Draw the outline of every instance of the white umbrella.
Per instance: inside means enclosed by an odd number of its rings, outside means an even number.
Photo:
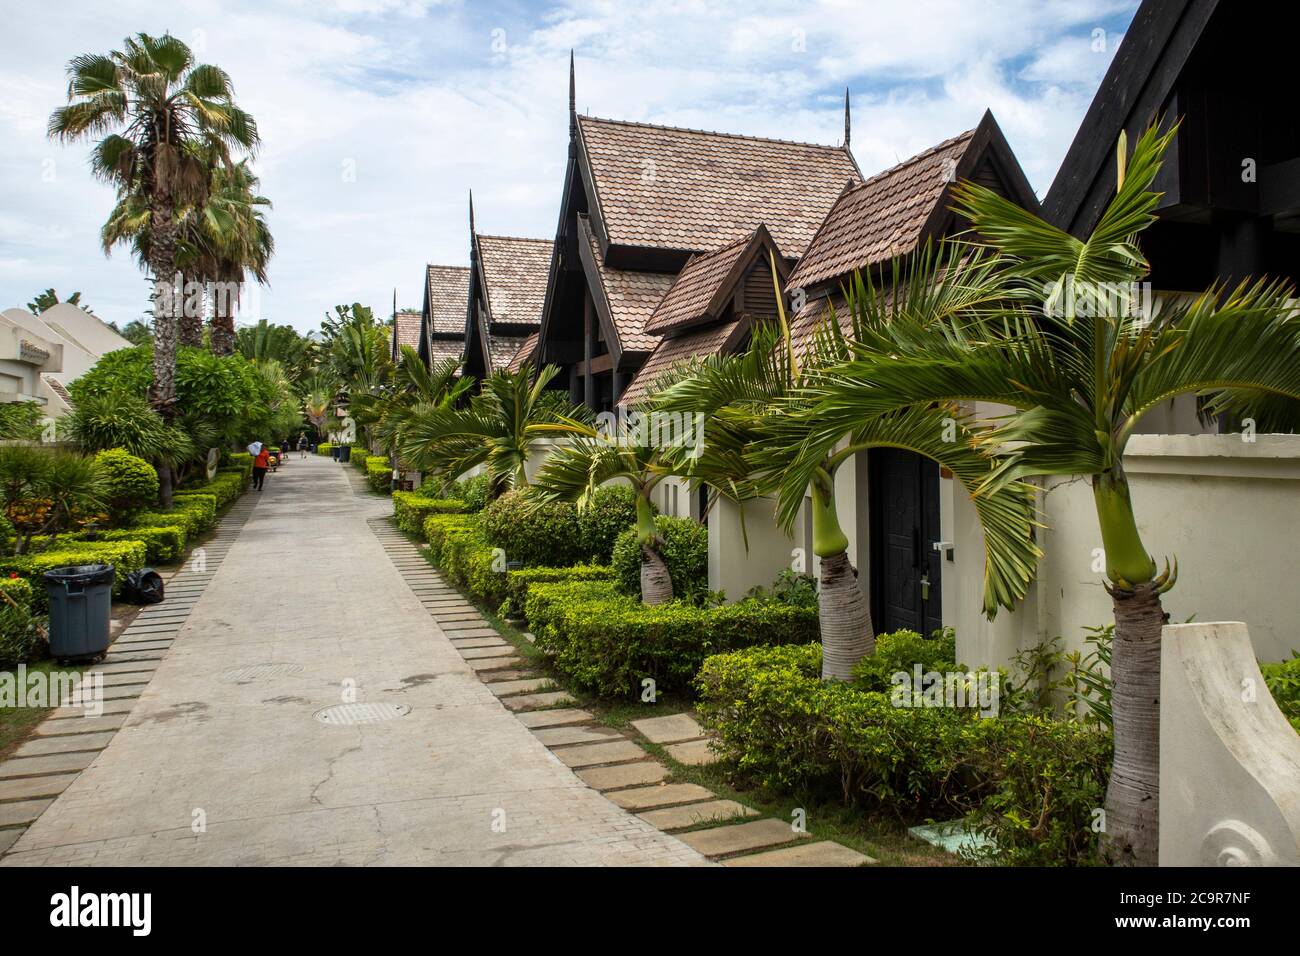
[[[263,447],[263,443],[259,441],[254,441],[247,446],[248,452],[255,457],[259,454]]]

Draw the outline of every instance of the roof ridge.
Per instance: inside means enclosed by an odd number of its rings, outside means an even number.
[[[478,238],[499,239],[507,239],[513,241],[554,244],[554,239],[512,236],[484,233],[479,232],[475,234]]]
[[[426,263],[426,269],[449,269],[469,272],[469,266],[448,265],[432,263]]]
[[[678,132],[682,132],[733,139],[797,146],[851,154],[850,150],[842,144],[837,146],[771,137],[737,133],[730,133],[706,129],[650,123],[639,121],[621,120],[579,115],[579,121],[592,121],[602,123]]]
[[[845,192],[854,192],[874,183],[879,180],[892,175],[933,155],[952,146],[961,140],[973,136],[977,128],[971,128],[930,147],[915,155],[881,171],[866,179]]]

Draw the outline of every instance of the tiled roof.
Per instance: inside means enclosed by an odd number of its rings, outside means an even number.
[[[420,312],[404,310],[396,313],[394,325],[394,353],[403,345],[418,349],[422,316]]]
[[[450,358],[462,359],[464,354],[463,342],[459,340],[440,339],[436,338],[430,341],[430,351],[431,361],[435,363]]]
[[[715,249],[767,222],[777,245],[789,255],[798,255],[806,248],[825,213],[848,182],[862,179],[848,149],[578,116],[579,132],[595,185],[595,200],[611,244],[697,251]]]
[[[712,355],[720,351],[736,330],[739,320],[715,323],[705,328],[687,332],[679,336],[663,340],[629,383],[619,400],[621,404],[632,405],[645,399],[653,392],[658,381],[675,366]]]
[[[972,130],[950,139],[845,191],[835,203],[787,282],[788,288],[808,287],[897,256],[909,254],[917,245],[924,226],[942,197],[946,186],[955,181],[955,170],[974,134]]]
[[[469,284],[469,271],[467,267],[429,264],[427,268],[428,298],[432,322],[431,332],[435,335],[442,334],[463,336],[465,326]]]
[[[479,234],[476,239],[493,322],[539,325],[545,296],[553,245],[552,240],[491,236]]]
[[[659,337],[645,332],[646,324],[654,310],[674,281],[673,274],[626,271],[606,266],[600,251],[599,244],[586,217],[579,216],[579,224],[589,248],[600,276],[603,292],[623,350],[634,352],[651,352],[659,342]]]
[[[671,287],[659,303],[646,326],[646,331],[661,335],[674,329],[692,324],[706,316],[709,307],[719,288],[753,237],[750,233],[717,250],[692,258],[679,274]]]
[[[797,356],[801,359],[806,355],[813,341],[813,337],[817,327],[821,322],[829,320],[830,304],[834,305],[836,316],[842,329],[847,328],[850,317],[844,298],[837,293],[829,297],[821,296],[808,298],[802,308],[790,318],[790,327],[791,339]]]
[[[524,364],[532,360],[539,338],[539,333],[534,333],[525,338],[507,365],[508,371],[518,372]]]
[[[489,341],[492,369],[493,373],[508,368],[513,358],[526,341],[526,337],[516,337],[490,336]]]

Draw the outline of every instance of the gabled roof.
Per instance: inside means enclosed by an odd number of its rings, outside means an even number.
[[[1116,186],[1115,150],[1120,131],[1128,130],[1130,145],[1166,107],[1175,86],[1219,4],[1217,0],[1144,0],[1135,14],[1068,151],[1043,204],[1045,218],[1056,226],[1079,236],[1091,232]],[[1241,9],[1242,16],[1263,16],[1258,13]]]
[[[489,348],[491,359],[491,371],[494,372],[509,368],[512,361],[527,340],[527,337],[490,336],[489,343]]]
[[[599,242],[593,232],[588,217],[579,215],[578,219],[580,232],[579,245],[584,269],[588,270],[598,313],[612,324],[614,339],[609,345],[611,353],[653,351],[660,337],[646,332],[646,324],[655,308],[673,283],[673,274],[628,271],[610,267],[605,263]]]
[[[429,341],[430,363],[436,363],[451,358],[462,359],[464,351],[463,341],[459,339],[436,338]]]
[[[644,400],[652,393],[660,379],[677,366],[698,361],[711,355],[733,351],[739,341],[748,330],[748,322],[740,318],[687,331],[673,338],[664,339],[628,384],[619,400],[621,404],[631,405]]]
[[[507,369],[512,372],[519,372],[525,364],[532,362],[534,353],[539,339],[539,333],[534,332],[525,338],[507,365]]]
[[[494,236],[477,234],[475,238],[492,322],[536,326],[540,324],[553,245],[552,240]],[[461,321],[463,327],[464,316],[462,312]]]
[[[646,324],[646,332],[662,335],[721,318],[721,312],[744,272],[759,254],[765,257],[768,249],[781,261],[781,254],[764,225],[760,224],[755,230],[718,249],[692,258],[678,275]]]
[[[418,348],[422,313],[411,310],[401,310],[396,313],[394,320],[393,338],[394,342],[393,347],[394,355],[398,348],[404,345],[414,348]]]
[[[810,288],[914,251],[926,238],[943,234],[953,220],[949,199],[950,187],[960,180],[994,178],[996,185],[1022,206],[1037,210],[1037,199],[991,113],[986,112],[979,125],[845,190],[835,202],[786,284],[791,288]]]
[[[767,222],[779,247],[796,256],[805,249],[826,210],[848,181],[862,178],[847,147],[835,147],[580,116],[577,120],[580,141],[593,181],[592,211],[607,244],[702,252],[719,247]]]
[[[431,316],[430,336],[444,336],[462,337],[464,333],[466,307],[469,285],[469,267],[438,265],[429,264],[427,268],[426,284],[427,292],[427,307]]]

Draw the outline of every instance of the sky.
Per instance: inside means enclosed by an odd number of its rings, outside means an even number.
[[[852,151],[867,176],[973,126],[991,108],[1041,199],[1045,193],[1137,6],[1136,0],[819,0],[805,3],[711,0],[574,0],[558,3],[451,0],[100,0],[51,3],[11,5],[5,10],[6,52],[0,60],[0,309],[23,304],[49,286],[65,297],[76,290],[99,317],[122,325],[145,313],[149,289],[126,249],[104,256],[98,233],[114,203],[113,189],[89,175],[89,143],[59,145],[45,136],[50,111],[66,102],[66,64],[74,55],[118,49],[127,34],[171,32],[233,77],[237,101],[256,118],[263,141],[254,159],[277,248],[267,287],[247,295],[245,315],[311,331],[334,305],[359,301],[386,316],[396,292],[399,307],[420,308],[425,263],[468,264],[467,195],[472,188],[480,233],[554,238],[567,156],[568,58],[575,50],[578,110],[589,115],[829,144],[842,142],[844,88],[852,97]]]

